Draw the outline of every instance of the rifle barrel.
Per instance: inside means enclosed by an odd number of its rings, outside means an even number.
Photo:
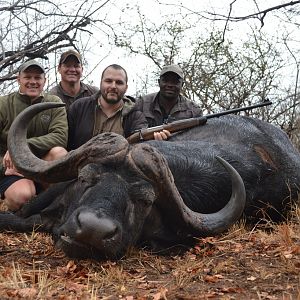
[[[252,109],[265,106],[272,104],[272,102],[268,101],[264,101],[264,102],[246,107],[238,108],[233,109],[200,117],[184,119],[175,121],[174,122],[153,127],[147,128],[142,129],[137,132],[133,133],[132,135],[127,138],[128,142],[131,144],[139,142],[143,140],[149,140],[154,138],[154,132],[161,131],[165,129],[172,133],[176,132],[197,126],[206,124],[207,119],[218,117],[238,112]]]
[[[273,104],[272,103],[271,101],[264,101],[264,102],[256,104],[249,106],[238,108],[228,110],[217,113],[210,114],[205,116],[208,119],[218,117],[225,115],[234,113],[242,111],[244,111],[252,109],[269,105]]]

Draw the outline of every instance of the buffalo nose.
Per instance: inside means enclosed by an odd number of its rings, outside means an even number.
[[[76,232],[76,239],[81,240],[93,242],[113,238],[117,231],[117,227],[115,223],[111,219],[105,218],[100,218],[95,214],[91,212],[81,212],[78,216],[78,220],[79,226]]]

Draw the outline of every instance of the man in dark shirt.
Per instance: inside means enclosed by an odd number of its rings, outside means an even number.
[[[181,94],[184,76],[182,69],[177,65],[168,65],[162,68],[158,82],[160,90],[155,93],[145,95],[139,98],[136,105],[136,108],[144,113],[148,123],[148,127],[152,127],[164,124],[165,123],[170,123],[177,120],[202,116],[202,110],[193,102]],[[165,130],[166,137],[160,133],[155,133],[154,135],[156,139],[166,139],[171,134]],[[161,138],[158,136],[161,135]]]
[[[128,79],[126,70],[117,64],[113,64],[105,68],[101,76],[100,91],[92,96],[76,100],[70,107],[68,113],[69,135],[68,150],[72,150],[77,148],[99,133],[108,132],[113,132],[127,137],[137,130],[147,127],[147,122],[143,113],[135,108],[133,98],[125,96],[128,87],[127,83]]]
[[[81,55],[77,51],[73,50],[68,50],[62,54],[59,63],[58,67],[58,71],[61,75],[61,79],[60,83],[52,88],[49,93],[60,97],[63,102],[66,103],[67,112],[70,105],[75,101],[80,98],[91,96],[99,91],[97,87],[89,85],[84,83],[80,80],[82,76],[83,71],[82,60]]]

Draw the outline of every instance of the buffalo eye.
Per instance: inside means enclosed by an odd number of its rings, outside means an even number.
[[[99,181],[99,177],[100,177],[103,171],[102,169],[103,169],[101,165],[100,164],[90,163],[92,164],[85,165],[80,171],[78,175],[78,180],[83,184],[93,185],[97,183]]]
[[[156,196],[153,187],[148,183],[143,182],[142,184],[140,183],[131,184],[131,186],[129,192],[130,198],[134,203],[148,207],[148,206],[152,206],[155,200]]]

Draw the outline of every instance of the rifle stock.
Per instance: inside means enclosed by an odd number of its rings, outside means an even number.
[[[131,144],[146,140],[150,140],[154,139],[154,132],[159,132],[163,130],[167,130],[171,133],[177,132],[186,129],[191,128],[196,126],[203,125],[207,122],[207,118],[203,116],[203,117],[184,119],[175,121],[171,123],[161,125],[153,127],[147,128],[142,129],[134,133],[127,138],[128,142]]]
[[[151,140],[154,139],[154,132],[159,132],[165,129],[172,133],[191,128],[196,126],[203,125],[207,122],[208,119],[213,118],[219,117],[225,115],[248,110],[273,104],[269,101],[264,101],[264,102],[249,106],[240,108],[237,108],[217,113],[207,115],[201,117],[184,119],[175,121],[171,123],[161,125],[153,127],[147,128],[142,129],[134,133],[130,136],[127,139],[130,144],[132,144],[147,140]]]

